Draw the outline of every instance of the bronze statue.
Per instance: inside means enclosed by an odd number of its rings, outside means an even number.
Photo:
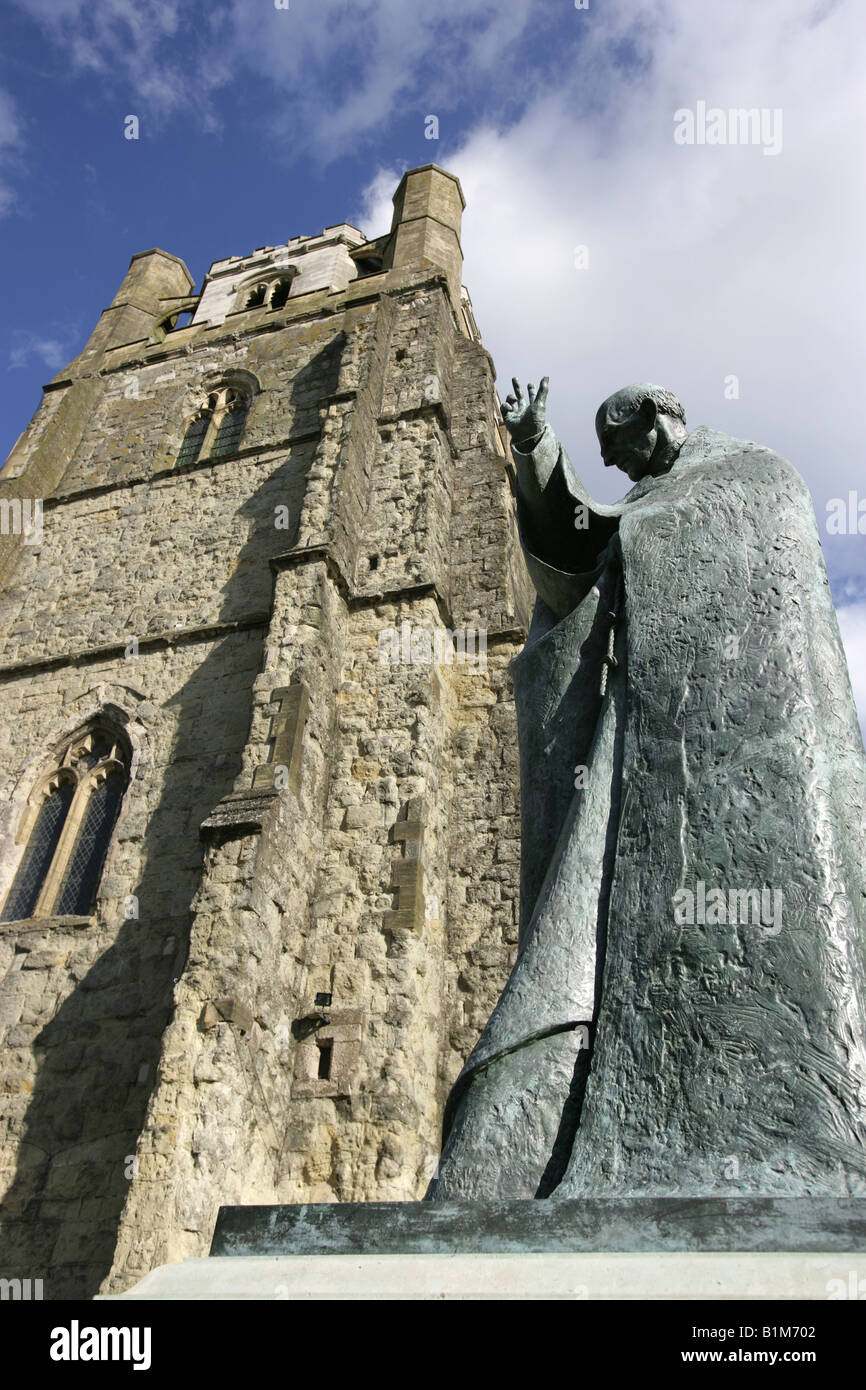
[[[605,400],[595,420],[603,457],[635,484],[621,503],[594,504],[545,420],[547,378],[537,391],[517,385],[503,408],[517,470],[519,534],[538,599],[525,649],[513,663],[521,756],[522,838],[520,951],[511,978],[448,1100],[443,1153],[429,1198],[866,1194],[866,974],[864,970],[866,762],[808,489],[788,462],[766,448],[702,427],[688,434],[683,408],[672,393],[647,383],[628,387]]]

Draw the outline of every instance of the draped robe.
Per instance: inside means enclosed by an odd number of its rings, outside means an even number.
[[[515,970],[447,1102],[442,1157],[427,1199],[656,1195],[866,1193],[866,901],[864,879],[866,761],[808,489],[791,464],[769,450],[702,427],[688,436],[670,472],[641,480],[617,505],[596,505],[585,492],[548,426],[531,456],[544,478],[544,528],[519,494],[518,518],[524,554],[538,596],[525,648],[513,663],[520,745],[522,824],[520,944]],[[780,912],[755,911],[762,890]]]

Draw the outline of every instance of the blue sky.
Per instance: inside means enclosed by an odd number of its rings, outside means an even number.
[[[136,251],[158,245],[184,258],[199,285],[211,261],[349,219],[374,236],[388,228],[391,196],[403,168],[433,160],[459,173],[468,204],[464,219],[465,279],[504,394],[509,377],[551,375],[550,416],[590,489],[603,501],[624,488],[601,467],[592,433],[593,410],[607,393],[630,380],[653,379],[676,390],[686,405],[690,427],[704,423],[771,446],[791,458],[811,486],[861,713],[866,709],[866,536],[827,534],[827,507],[853,489],[866,499],[859,412],[864,366],[863,17],[856,0],[592,0],[581,11],[569,0],[291,0],[279,11],[271,0],[179,4],[171,0],[6,0],[0,55],[0,208],[4,318],[0,341],[0,452],[4,457],[38,405],[41,387],[79,350]],[[675,111],[707,106],[780,112],[780,147],[675,143]],[[124,140],[124,117],[138,115],[140,139]],[[425,140],[425,117],[439,118],[439,140]]]

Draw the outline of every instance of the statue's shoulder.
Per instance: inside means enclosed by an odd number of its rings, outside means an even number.
[[[704,467],[716,474],[723,470],[743,480],[750,479],[763,486],[784,484],[791,492],[798,492],[812,500],[807,485],[793,464],[782,455],[756,442],[739,438],[705,426],[700,426],[687,436],[679,455],[678,466],[683,469],[699,469]]]

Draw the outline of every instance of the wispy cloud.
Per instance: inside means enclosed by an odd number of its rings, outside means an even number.
[[[0,88],[0,217],[9,212],[16,202],[16,194],[10,176],[17,162],[22,143],[22,131],[21,122],[14,103],[10,95]]]
[[[180,6],[169,0],[15,0],[19,7],[40,24],[47,36],[63,49],[66,59],[73,70],[99,74],[113,83],[129,86],[162,113],[180,110],[190,104],[190,93],[185,75],[182,56],[175,46],[182,23]],[[189,31],[193,28],[192,17],[188,16]],[[196,11],[195,28],[200,21]]]
[[[509,75],[522,69],[520,41],[531,21],[537,31],[551,23],[530,0],[512,0],[504,9],[499,0],[438,0],[434,6],[397,0],[291,0],[289,7],[278,10],[270,0],[230,0],[210,6],[206,18],[172,0],[15,0],[63,51],[73,70],[99,73],[108,86],[133,92],[150,119],[159,122],[182,111],[191,113],[208,130],[221,123],[214,97],[223,89],[244,87],[254,77],[260,127],[277,140],[290,131],[298,147],[326,159],[343,155],[389,120],[420,102],[426,111],[431,101],[449,103],[466,94],[468,82],[481,83],[486,97],[509,91]],[[522,78],[524,87],[535,79],[531,68]]]
[[[76,329],[67,325],[51,325],[48,334],[22,329],[13,329],[10,333],[11,349],[9,355],[7,370],[27,367],[34,359],[50,369],[56,370],[63,366],[69,359],[72,348],[77,338]]]
[[[336,0],[303,0],[290,20],[291,11],[272,11],[265,33],[250,18],[248,0],[234,0],[231,9],[232,51],[254,66],[285,96],[286,110],[273,113],[276,123],[297,124],[316,151],[328,158],[343,153],[371,133],[380,133],[384,121],[446,109],[474,90],[488,103],[515,91],[518,79],[524,92],[530,91],[535,75],[526,71],[524,39],[531,23],[542,28],[546,18],[530,0],[511,0],[505,7],[497,0],[436,0],[435,4],[407,4],[405,0],[374,0],[348,6]]]

